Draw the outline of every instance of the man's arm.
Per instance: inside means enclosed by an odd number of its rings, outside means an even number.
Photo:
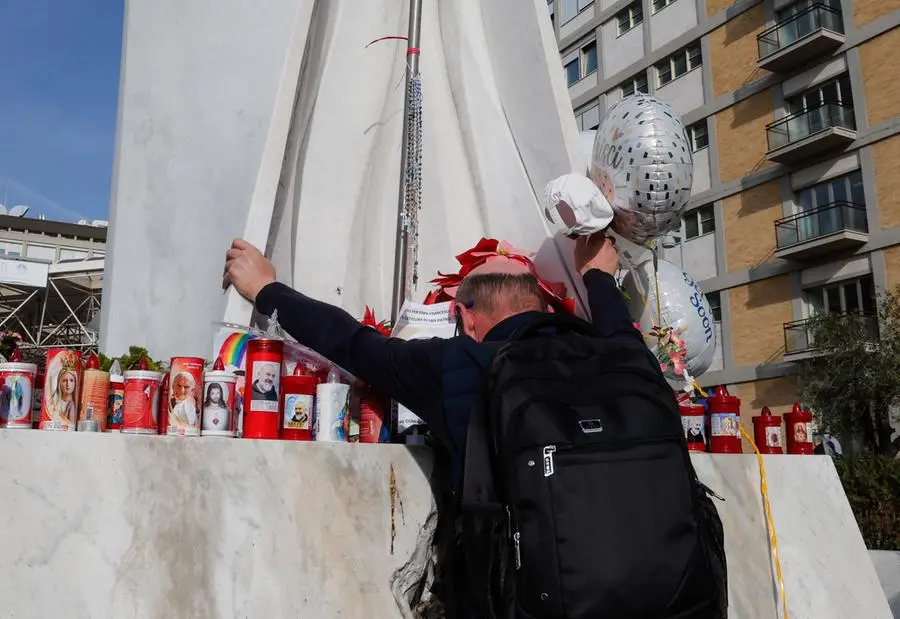
[[[299,342],[346,369],[383,393],[402,403],[418,414],[437,432],[447,431],[441,412],[441,362],[444,340],[438,339],[406,341],[386,337],[359,322],[342,309],[310,298],[276,281],[267,285],[256,295],[255,306],[260,313],[270,315],[277,309],[280,326]]]
[[[591,269],[584,273],[583,280],[587,290],[592,321],[603,337],[613,337],[622,335],[633,336],[643,341],[639,331],[635,328],[623,295],[619,289],[613,276],[603,271],[596,269]]]

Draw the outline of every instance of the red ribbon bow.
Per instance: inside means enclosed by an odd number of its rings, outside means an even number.
[[[474,247],[455,257],[462,267],[457,274],[438,273],[438,277],[430,282],[438,287],[427,295],[424,304],[433,304],[454,300],[458,288],[465,276],[478,267],[491,260],[504,259],[523,264],[537,279],[545,300],[552,311],[563,311],[575,314],[575,300],[567,296],[567,288],[563,283],[546,281],[538,275],[534,264],[527,254],[514,248],[508,243],[494,239],[482,238]]]

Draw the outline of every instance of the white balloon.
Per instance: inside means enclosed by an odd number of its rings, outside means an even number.
[[[641,245],[675,230],[680,226],[680,219],[689,198],[693,177],[693,165],[692,154],[682,122],[669,105],[660,100],[642,94],[625,97],[610,108],[596,134],[591,160],[590,176],[616,211],[612,227],[619,235]]]
[[[708,300],[694,279],[673,263],[659,259],[655,276],[652,258],[641,263],[627,273],[623,281],[623,287],[628,299],[629,311],[635,322],[639,322],[642,333],[648,334],[653,326],[671,327],[681,336],[686,348],[685,362],[689,373],[695,378],[709,369],[714,357],[716,346],[716,332],[714,320]],[[656,341],[648,340],[648,344],[655,353]],[[657,297],[660,301],[658,312]]]

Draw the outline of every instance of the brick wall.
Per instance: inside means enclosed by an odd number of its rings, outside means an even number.
[[[783,216],[782,203],[781,180],[774,180],[729,197],[723,200],[724,234],[728,270],[732,271],[754,267],[772,258],[776,247],[774,227],[774,222]]]
[[[714,97],[739,89],[748,84],[769,74],[757,66],[758,54],[756,35],[765,28],[765,18],[763,5],[759,4],[727,22],[709,34],[711,53],[711,68]]]
[[[736,0],[706,0],[707,10],[707,15],[712,16],[735,3]]]
[[[883,252],[886,272],[887,286],[892,290],[900,285],[900,246],[895,246],[885,249]]]
[[[900,226],[900,134],[872,145],[872,157],[874,161],[877,206],[880,226],[884,229]]]
[[[767,145],[765,126],[774,120],[771,94],[769,90],[765,90],[719,112],[715,117],[719,158],[720,180],[725,183],[739,179],[753,171],[769,167],[770,163],[766,158]]]
[[[730,289],[728,297],[731,314],[731,346],[735,366],[753,366],[782,361],[784,352],[784,323],[792,322],[791,289],[789,275],[781,275]]]
[[[869,124],[873,126],[899,115],[900,109],[900,63],[895,59],[900,48],[900,29],[895,28],[863,44],[860,49],[861,70],[865,93]]]
[[[854,17],[856,26],[860,27],[872,21],[881,16],[886,15],[896,10],[900,9],[900,0],[854,0]],[[848,21],[845,17],[845,23]]]

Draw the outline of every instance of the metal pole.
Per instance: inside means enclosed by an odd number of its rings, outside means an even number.
[[[391,320],[395,323],[406,296],[406,285],[408,266],[409,229],[405,214],[405,198],[406,172],[408,157],[408,137],[409,128],[408,119],[410,108],[409,94],[411,81],[419,72],[419,55],[417,51],[406,55],[406,79],[404,99],[403,131],[401,149],[397,228],[395,243],[394,272]],[[418,50],[420,41],[422,0],[409,0],[408,50]]]

